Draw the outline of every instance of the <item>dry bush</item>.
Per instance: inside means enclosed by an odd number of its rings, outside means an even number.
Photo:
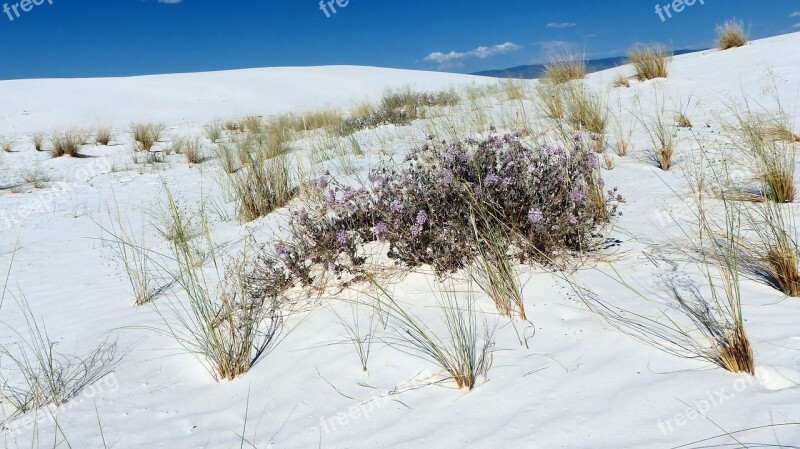
[[[612,87],[616,88],[623,87],[628,88],[631,86],[629,77],[628,77],[623,74],[619,74],[614,80],[612,83]]]
[[[202,153],[203,145],[200,137],[194,137],[190,138],[178,138],[173,144],[172,151],[177,154],[183,154],[186,158],[189,165],[201,163],[205,160]]]
[[[741,242],[745,249],[744,253],[749,255],[755,266],[760,268],[756,272],[764,277],[767,282],[788,296],[795,297],[800,297],[800,253],[796,239],[796,228],[793,217],[779,205],[769,202],[756,206],[756,211],[750,210],[748,216],[750,227],[756,231],[758,238],[755,243],[751,241]]]
[[[37,133],[32,136],[32,140],[35,150],[40,152],[44,150],[44,147],[45,135],[41,133]]]
[[[243,118],[240,124],[240,128],[245,131],[252,133],[260,133],[263,129],[264,123],[261,117],[257,116],[250,116]]]
[[[210,142],[214,144],[218,143],[221,138],[222,134],[222,125],[216,122],[210,124],[205,127],[206,136]]]
[[[506,99],[512,101],[521,100],[527,98],[527,88],[528,86],[527,81],[523,80],[512,79],[502,80],[501,85],[505,94]]]
[[[484,321],[481,330],[478,324],[478,313],[475,308],[475,299],[471,286],[464,292],[456,291],[454,287],[440,289],[438,304],[446,330],[446,334],[435,330],[410,311],[405,301],[399,301],[387,290],[370,277],[378,291],[373,296],[375,312],[385,317],[388,328],[394,333],[384,339],[391,346],[430,361],[441,367],[460,389],[474,390],[480,378],[487,375],[492,363],[493,342],[493,329]]]
[[[781,203],[788,203],[794,201],[796,194],[796,187],[794,178],[796,167],[796,152],[790,143],[784,142],[790,139],[793,134],[789,129],[784,114],[757,114],[750,111],[749,106],[743,111],[731,106],[734,119],[725,125],[731,145],[736,152],[747,162],[749,167],[754,168],[762,186],[761,191],[769,200]]]
[[[564,101],[566,118],[573,127],[582,131],[587,131],[598,136],[604,137],[606,133],[606,129],[608,120],[608,108],[606,102],[596,93],[587,87],[581,84],[574,84],[569,86],[565,90]]]
[[[663,46],[658,46],[646,47],[640,46],[631,50],[629,54],[629,63],[633,65],[636,72],[636,78],[641,81],[645,81],[658,78],[666,78],[668,75],[668,66],[672,57],[672,53]]]
[[[5,152],[9,153],[13,152],[14,146],[14,142],[10,139],[0,136],[0,148]]]
[[[564,86],[554,84],[544,81],[536,84],[535,91],[539,101],[537,104],[541,115],[552,119],[562,119],[565,115],[564,92]]]
[[[177,298],[167,304],[173,318],[161,313],[164,323],[163,333],[172,337],[188,352],[196,356],[216,381],[231,381],[244,375],[271,351],[282,329],[281,299],[275,296],[253,298],[245,288],[245,260],[225,260],[215,247],[210,237],[207,219],[201,210],[200,219],[205,243],[210,250],[212,270],[207,270],[197,262],[197,249],[192,247],[187,240],[174,240],[172,246],[173,258],[177,269],[171,274],[188,298]],[[168,189],[166,209],[174,222],[169,226],[177,230],[186,225],[184,218]],[[178,231],[185,234],[188,230]]]
[[[131,131],[137,151],[146,152],[150,152],[155,145],[160,141],[165,128],[162,124],[147,123],[149,124],[136,124],[131,126]]]
[[[676,124],[679,128],[693,128],[693,126],[690,118],[684,113],[677,113],[676,116],[675,120]]]
[[[733,48],[741,47],[747,44],[748,40],[748,36],[744,29],[743,25],[740,21],[734,20],[730,20],[717,27],[718,43],[719,50],[725,50]]]
[[[642,111],[639,115],[639,119],[646,131],[652,143],[653,151],[650,156],[652,160],[658,167],[664,171],[669,171],[672,166],[676,150],[678,137],[677,128],[673,125],[673,121],[669,116],[665,108],[665,99],[656,97],[656,112],[652,114],[648,114]],[[643,106],[640,104],[640,111]]]
[[[545,72],[543,77],[552,83],[556,84],[560,84],[575,80],[580,80],[585,78],[586,72],[586,63],[583,59],[579,59],[571,55],[566,55],[553,59],[551,62],[545,65]]]
[[[108,146],[112,140],[113,134],[111,127],[101,127],[96,130],[95,142],[100,145],[104,146]]]
[[[55,133],[50,137],[51,153],[52,157],[70,156],[75,157],[79,156],[79,150],[83,144],[84,140],[84,136],[79,131],[66,131],[68,132]]]

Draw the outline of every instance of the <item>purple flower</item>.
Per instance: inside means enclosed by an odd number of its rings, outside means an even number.
[[[492,187],[497,186],[500,182],[501,181],[500,177],[495,174],[490,174],[485,177],[484,181],[484,185],[488,187]]]
[[[441,170],[438,174],[438,179],[437,183],[441,186],[445,186],[449,185],[452,181],[454,177],[453,173],[449,170]]]
[[[329,184],[328,179],[324,176],[319,179],[318,184],[320,189],[325,189]]]
[[[375,237],[379,240],[384,240],[386,236],[387,231],[387,227],[385,223],[381,222],[380,222],[375,225],[374,230]]]
[[[349,233],[345,230],[341,230],[343,231],[339,231],[336,235],[336,239],[339,244],[343,246],[348,244],[350,238]]]
[[[387,180],[386,176],[382,174],[377,174],[379,175],[375,175],[373,181],[374,187],[378,189],[382,189],[385,185]]]
[[[570,192],[569,196],[572,201],[577,203],[581,203],[585,201],[586,197],[585,193],[580,189],[579,188],[575,188]]]
[[[426,224],[428,220],[428,216],[426,212],[424,210],[419,212],[418,213],[416,219],[416,224],[422,226]]]
[[[331,207],[335,206],[336,202],[336,198],[334,193],[331,189],[331,191],[329,191],[326,197],[326,204],[329,206],[327,207]]]
[[[416,224],[411,226],[410,231],[412,236],[414,237],[418,237],[421,233],[423,229],[422,225]]]
[[[275,245],[275,252],[277,256],[283,258],[287,253],[287,249],[284,243],[280,242]]]
[[[401,213],[404,211],[405,207],[403,203],[398,199],[396,199],[391,202],[390,206],[390,210],[395,213]]]
[[[545,219],[541,210],[537,208],[533,208],[529,210],[528,215],[528,221],[533,224],[538,224],[540,223]]]
[[[576,226],[578,223],[577,217],[574,216],[574,214],[570,213],[568,215],[568,221],[571,226]]]

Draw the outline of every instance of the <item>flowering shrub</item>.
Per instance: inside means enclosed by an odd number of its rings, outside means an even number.
[[[535,149],[525,146],[520,139],[522,132],[503,136],[492,136],[484,141],[469,139],[462,143],[436,143],[431,138],[425,146],[411,150],[400,164],[386,163],[370,173],[368,186],[356,188],[344,185],[328,174],[318,181],[323,196],[312,211],[302,209],[293,213],[291,240],[277,244],[276,259],[297,279],[307,283],[312,281],[311,266],[321,266],[330,271],[353,270],[366,260],[359,250],[365,244],[378,241],[388,243],[388,256],[412,267],[429,264],[440,274],[466,267],[479,254],[480,236],[486,234],[485,226],[497,226],[508,241],[509,257],[551,265],[571,251],[581,251],[591,247],[596,227],[614,213],[620,198],[615,191],[602,194],[603,182],[598,173],[596,154],[578,138],[570,149],[545,146]]]

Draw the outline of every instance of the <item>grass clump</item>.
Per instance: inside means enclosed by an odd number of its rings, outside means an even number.
[[[725,126],[730,134],[729,139],[734,150],[747,162],[749,167],[755,169],[757,176],[760,181],[762,194],[770,200],[779,203],[785,203],[794,202],[796,195],[795,173],[796,167],[796,151],[788,141],[794,137],[782,114],[754,114],[749,109],[745,111],[733,110],[734,119]]]
[[[111,373],[116,362],[116,346],[105,342],[89,353],[78,356],[65,354],[56,350],[57,341],[51,338],[44,325],[36,320],[27,301],[24,297],[15,298],[24,318],[26,329],[24,333],[8,328],[16,337],[17,343],[13,345],[0,345],[0,354],[4,361],[4,371],[10,369],[16,374],[10,379],[5,373],[0,371],[0,398],[4,407],[9,407],[4,412],[4,419],[11,421],[29,412],[51,406],[60,407],[77,397],[82,391]]]
[[[748,36],[744,29],[742,22],[735,20],[729,20],[716,28],[718,47],[721,51],[744,46],[748,43]]]
[[[646,131],[652,144],[653,150],[650,154],[650,158],[657,167],[664,171],[669,171],[672,167],[676,151],[678,140],[677,128],[673,124],[674,122],[665,108],[665,99],[656,97],[655,103],[656,107],[656,111],[652,114],[648,114],[642,111],[640,114],[639,120]]]
[[[206,136],[211,143],[215,144],[219,142],[222,136],[222,125],[216,122],[210,124],[205,127]]]
[[[7,138],[0,136],[0,149],[1,149],[5,152],[10,153],[14,151],[14,142],[11,140]]]
[[[227,262],[229,269],[223,273],[223,261],[215,249],[210,237],[207,220],[203,219],[204,237],[210,251],[210,259],[213,265],[213,275],[197,263],[195,249],[184,240],[174,240],[172,246],[174,262],[176,269],[172,276],[188,298],[170,303],[173,320],[162,314],[166,328],[163,332],[173,337],[188,352],[196,356],[217,381],[231,381],[245,374],[269,352],[281,330],[283,321],[278,297],[251,297],[245,289],[241,264]],[[174,199],[167,189],[167,209],[172,213],[173,227],[181,227],[183,222],[181,213]]]
[[[32,142],[36,151],[40,151],[38,152],[44,151],[45,135],[41,133],[37,133],[32,136]]]
[[[632,64],[636,72],[636,78],[640,81],[645,81],[660,78],[666,78],[668,75],[668,67],[672,57],[672,53],[663,46],[659,46],[645,47],[641,46],[633,49],[629,52],[629,63]]]
[[[545,65],[545,71],[543,77],[553,84],[560,84],[575,80],[580,80],[585,78],[586,72],[586,63],[583,59],[579,59],[569,55],[557,58]]]
[[[270,124],[266,133],[249,136],[236,142],[236,156],[239,160],[234,162],[234,148],[226,145],[220,147],[223,167],[228,174],[227,179],[227,186],[238,202],[240,219],[246,223],[265,216],[273,211],[286,205],[297,193],[289,162],[286,130]]]
[[[612,87],[617,88],[624,87],[626,88],[630,88],[631,86],[630,82],[630,78],[626,76],[623,74],[619,74],[613,81],[612,83]]]
[[[107,146],[109,145],[111,141],[113,136],[113,130],[109,127],[101,127],[97,129],[95,137],[95,141],[98,145]]]
[[[136,147],[136,151],[143,152],[150,152],[155,145],[161,140],[165,127],[160,124],[149,123],[147,124],[136,124],[131,127],[131,133]]]
[[[347,136],[360,131],[388,124],[400,125],[406,125],[416,120],[425,118],[429,108],[454,106],[460,103],[461,99],[455,91],[429,92],[417,92],[407,88],[400,90],[387,92],[382,98],[380,104],[376,109],[368,105],[363,105],[352,111],[350,116],[341,120],[342,121],[331,128],[338,136]]]
[[[84,140],[84,137],[82,133],[78,131],[66,131],[68,132],[55,133],[50,137],[51,155],[54,157],[68,156],[75,157],[79,157],[79,150],[83,144]]]
[[[437,332],[396,300],[388,290],[380,286],[371,278],[379,291],[374,295],[374,305],[376,312],[385,316],[395,335],[386,339],[389,345],[436,364],[446,372],[448,377],[454,381],[459,389],[473,390],[477,385],[480,378],[487,375],[492,363],[493,332],[484,321],[482,336],[479,327],[474,295],[470,287],[464,292],[459,292],[452,289],[440,288],[438,307],[442,314],[445,332]]]
[[[543,81],[536,84],[535,92],[538,99],[539,111],[542,116],[552,119],[561,119],[565,117],[566,111],[564,97],[565,90],[564,86]]]
[[[564,100],[565,112],[565,116],[572,126],[579,130],[584,131],[601,136],[605,136],[608,119],[608,109],[607,105],[600,96],[585,86],[581,85],[571,85],[565,91]]]

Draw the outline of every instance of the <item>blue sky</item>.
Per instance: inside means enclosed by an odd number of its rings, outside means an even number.
[[[466,72],[528,64],[547,60],[552,48],[568,47],[591,58],[621,55],[636,42],[662,42],[676,49],[709,47],[713,42],[715,25],[733,16],[744,21],[755,39],[800,30],[800,0],[702,0],[663,21],[655,11],[656,0],[497,0],[493,1],[349,0],[348,6],[326,14],[315,0],[34,0],[43,4],[24,12],[19,0],[0,0],[0,6],[8,5],[8,13],[0,11],[0,39],[3,57],[0,63],[0,79],[56,77],[89,77],[201,71],[255,67],[345,64]]]

